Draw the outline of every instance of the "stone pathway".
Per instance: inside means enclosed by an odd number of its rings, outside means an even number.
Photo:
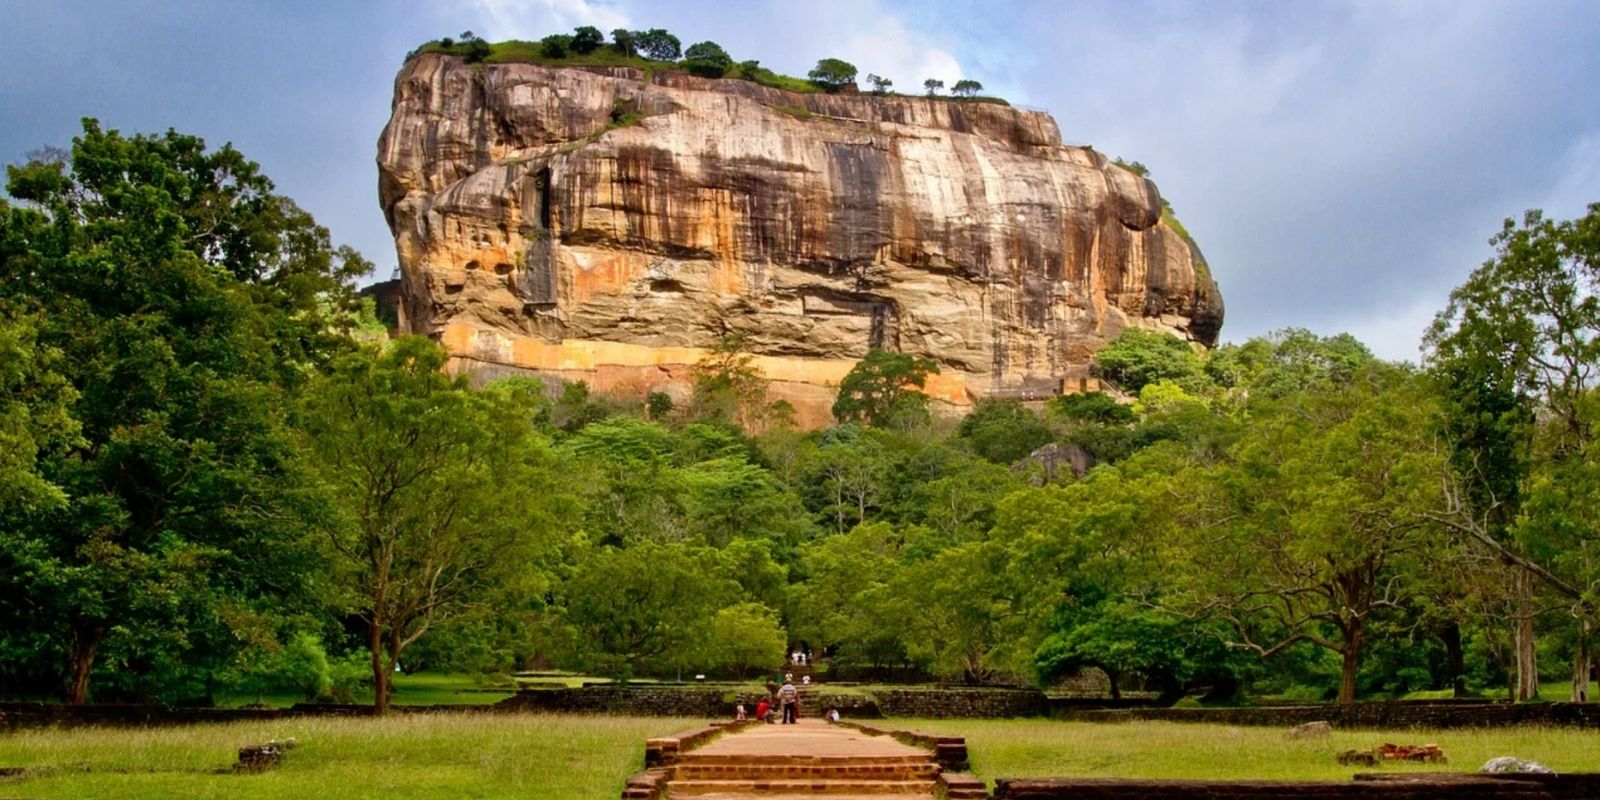
[[[667,800],[691,798],[698,800],[780,800],[823,796],[839,800],[933,800],[941,769],[927,750],[906,745],[886,736],[870,736],[854,729],[810,718],[793,725],[754,725],[681,755],[665,783]]]

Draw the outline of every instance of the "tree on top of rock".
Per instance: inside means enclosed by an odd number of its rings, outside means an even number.
[[[684,52],[684,67],[692,74],[704,77],[721,78],[734,63],[732,57],[719,45],[709,40],[689,46]]]
[[[649,59],[667,61],[676,61],[682,54],[680,40],[674,35],[663,29],[652,29],[641,32],[634,32],[633,38],[636,44],[638,53]]]
[[[935,96],[944,89],[945,83],[941,80],[929,78],[924,81],[924,86],[927,96],[931,97]]]
[[[593,26],[583,26],[575,28],[571,43],[571,49],[577,54],[585,54],[595,51],[604,44],[604,35],[599,29]]]
[[[808,78],[814,83],[828,92],[837,92],[856,83],[857,69],[854,65],[836,58],[826,58],[818,61],[816,65],[808,74]]]
[[[951,90],[952,94],[964,97],[970,97],[974,96],[983,89],[983,85],[977,81],[968,79],[964,79],[956,82]]]
[[[839,422],[861,422],[878,427],[913,427],[929,418],[928,396],[921,391],[929,375],[939,373],[938,365],[928,358],[873,348],[842,380],[832,413]]]

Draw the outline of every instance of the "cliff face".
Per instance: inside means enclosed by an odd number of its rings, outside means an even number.
[[[905,97],[796,94],[744,82],[624,69],[555,68],[529,64],[470,65],[455,57],[423,54],[407,63],[397,78],[392,116],[379,141],[380,201],[396,239],[410,330],[440,337],[459,367],[582,379],[601,390],[685,392],[689,369],[723,333],[743,332],[776,396],[790,400],[804,424],[826,424],[832,388],[871,346],[931,356],[943,367],[928,391],[948,408],[993,395],[1037,398],[1076,388],[1096,348],[1129,325],[1162,329],[1212,344],[1222,322],[1222,300],[1197,251],[1163,221],[1156,187],[1088,148],[1063,146],[1050,115],[995,104]]]

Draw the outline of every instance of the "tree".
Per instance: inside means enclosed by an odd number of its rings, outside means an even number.
[[[726,607],[716,612],[710,623],[710,650],[718,667],[727,671],[739,680],[744,680],[752,669],[761,670],[783,662],[787,645],[787,637],[779,622],[777,613],[761,603],[745,602]]]
[[[618,28],[611,32],[612,41],[611,46],[615,51],[625,56],[632,57],[639,54],[639,33],[622,28]]]
[[[1122,404],[1103,392],[1082,392],[1055,397],[1051,399],[1051,406],[1054,412],[1062,418],[1068,420],[1104,424],[1125,424],[1132,423],[1136,416],[1129,406]]]
[[[580,559],[571,577],[559,589],[566,610],[562,620],[570,632],[570,664],[622,680],[666,666],[680,666],[696,660],[706,660],[704,641],[710,632],[713,616],[733,598],[738,586],[721,574],[716,552],[708,548],[648,542],[622,549],[605,547]]]
[[[755,366],[755,357],[746,351],[746,337],[741,334],[730,334],[721,338],[693,367],[694,403],[697,414],[731,421],[747,430],[758,430],[766,406],[767,382],[759,367]]]
[[[734,63],[730,55],[719,45],[710,41],[703,41],[690,46],[684,52],[684,66],[691,74],[711,78],[721,78]]]
[[[1538,682],[1533,636],[1531,584],[1536,582],[1579,604],[1580,630],[1592,625],[1593,605],[1583,585],[1596,576],[1588,567],[1570,573],[1553,562],[1591,534],[1600,520],[1574,515],[1579,506],[1543,505],[1555,516],[1517,526],[1521,486],[1529,479],[1523,455],[1538,446],[1556,474],[1578,464],[1596,437],[1585,416],[1600,356],[1600,206],[1597,202],[1579,219],[1557,222],[1532,209],[1519,224],[1509,219],[1491,242],[1497,253],[1457,288],[1430,330],[1427,342],[1429,364],[1448,386],[1456,444],[1455,461],[1465,476],[1451,523],[1454,529],[1523,570],[1517,641],[1520,697],[1536,697]],[[1588,683],[1576,679],[1588,666],[1575,664],[1574,699]]]
[[[364,350],[342,360],[330,376],[315,383],[306,393],[303,411],[306,447],[338,510],[326,529],[329,556],[335,565],[337,600],[365,622],[378,713],[387,710],[389,676],[407,648],[433,629],[446,627],[470,611],[474,603],[531,565],[551,540],[555,513],[562,502],[547,443],[531,426],[533,404],[524,393],[491,389],[471,391],[464,377],[451,378],[443,370],[447,355],[441,347],[421,337],[405,337],[381,352]]]
[[[937,363],[928,358],[873,348],[841,381],[836,401],[831,409],[834,417],[841,422],[860,422],[874,426],[913,425],[928,417],[928,396],[919,390],[925,385],[928,375],[940,372]]]
[[[874,74],[869,73],[866,79],[871,86],[874,94],[881,95],[886,94],[893,85],[893,81],[887,78]]]
[[[563,59],[573,52],[573,36],[566,34],[551,34],[539,40],[541,57],[552,59]]]
[[[808,78],[827,92],[834,93],[856,84],[857,68],[853,65],[836,58],[826,58],[818,61],[814,68],[808,74]]]
[[[978,81],[967,79],[963,79],[956,82],[951,89],[951,94],[964,97],[970,97],[974,96],[983,89],[983,85]]]
[[[1406,573],[1422,570],[1442,540],[1434,516],[1444,503],[1437,486],[1446,458],[1430,434],[1436,407],[1415,378],[1388,367],[1371,369],[1341,390],[1295,396],[1279,412],[1258,420],[1235,447],[1236,463],[1218,466],[1207,491],[1192,495],[1196,516],[1190,524],[1187,557],[1202,568],[1189,602],[1229,624],[1235,633],[1229,644],[1269,658],[1305,642],[1341,656],[1340,703],[1356,700],[1358,670],[1374,616],[1398,607],[1414,588]]]
[[[958,431],[978,455],[992,462],[1010,464],[1024,458],[1052,439],[1052,434],[1036,414],[1014,399],[984,399],[962,421]]]
[[[32,651],[32,677],[60,677],[68,702],[84,702],[102,656],[172,665],[168,673],[141,675],[134,690],[146,697],[203,694],[207,677],[226,669],[260,614],[308,604],[317,566],[298,545],[320,512],[304,491],[283,413],[285,394],[346,347],[355,304],[351,281],[369,267],[353,250],[332,248],[326,231],[274,188],[258,166],[230,147],[208,150],[201,139],[177,133],[126,137],[87,119],[68,159],[42,160],[8,168],[8,192],[20,205],[0,204],[0,310],[7,346],[32,351],[0,368],[0,401],[13,441],[19,430],[33,442],[32,460],[19,447],[7,457],[33,469],[0,505],[0,573],[11,592],[0,603],[0,652]]]
[[[1136,393],[1147,384],[1166,379],[1184,385],[1203,376],[1201,362],[1190,345],[1172,334],[1129,327],[1096,353],[1096,366],[1102,375],[1118,384],[1125,392]]]
[[[925,89],[927,96],[932,97],[936,96],[939,92],[943,90],[945,86],[944,81],[930,78],[924,81],[923,85]]]
[[[604,34],[597,28],[593,26],[580,26],[575,29],[569,46],[573,52],[581,55],[591,53],[598,49],[605,43]]]
[[[677,61],[681,55],[681,44],[678,38],[664,29],[651,29],[643,32],[635,32],[635,38],[639,53],[648,59],[662,61]]]

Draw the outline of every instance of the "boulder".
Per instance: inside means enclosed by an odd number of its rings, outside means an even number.
[[[1290,728],[1285,734],[1285,738],[1292,740],[1316,738],[1323,738],[1332,734],[1332,724],[1327,721],[1314,721]]]
[[[1555,774],[1554,771],[1536,762],[1524,760],[1508,756],[1492,758],[1480,768],[1479,773],[1492,774],[1522,773],[1531,774]]]

